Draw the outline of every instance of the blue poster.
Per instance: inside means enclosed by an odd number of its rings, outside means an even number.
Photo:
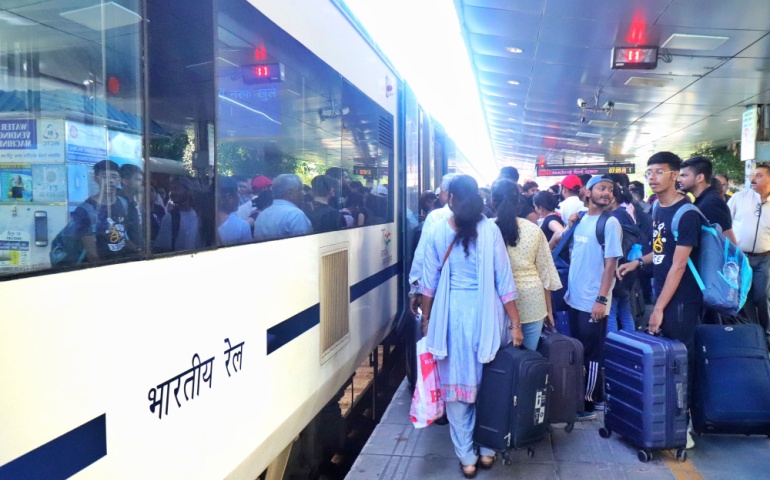
[[[23,120],[0,120],[0,150],[37,149],[37,124],[35,119],[25,119]]]
[[[4,168],[0,169],[0,202],[31,202],[33,199],[33,191],[32,170],[29,166],[17,168]]]

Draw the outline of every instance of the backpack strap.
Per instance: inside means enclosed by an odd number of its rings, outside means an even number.
[[[552,257],[555,258],[559,256],[562,252],[564,248],[568,245],[571,240],[574,233],[576,227],[582,219],[585,213],[586,212],[578,212],[578,218],[575,222],[570,228],[566,229],[561,239],[557,245],[554,249],[552,253]]]
[[[678,229],[680,221],[683,215],[688,212],[693,211],[698,213],[706,225],[710,225],[708,221],[701,211],[694,205],[690,202],[686,203],[675,212],[671,226],[673,236],[675,241],[678,241]],[[688,266],[696,281],[701,291],[705,290],[705,285],[690,256],[688,258]]]
[[[610,216],[610,212],[603,211],[597,221],[596,230],[596,237],[598,242],[603,250],[605,249],[605,230],[606,224]]]

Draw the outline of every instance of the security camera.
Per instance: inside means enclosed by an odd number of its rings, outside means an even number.
[[[607,106],[609,109],[613,109],[615,105],[614,101],[611,101],[611,100],[607,102]]]
[[[581,123],[585,123],[586,122],[586,118],[587,117],[583,116],[581,118]]]
[[[580,98],[577,100],[577,104],[581,109],[586,108],[587,104],[587,103],[584,99]]]

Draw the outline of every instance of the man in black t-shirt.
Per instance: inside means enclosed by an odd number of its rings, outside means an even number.
[[[712,163],[706,156],[696,156],[683,162],[680,171],[679,181],[683,190],[692,194],[695,198],[695,205],[711,223],[720,225],[723,233],[732,243],[737,244],[732,228],[732,217],[726,203],[716,189],[711,186],[712,174]]]
[[[94,181],[99,187],[98,193],[90,197],[73,211],[73,218],[76,223],[77,233],[81,238],[88,262],[93,263],[129,255],[138,251],[137,242],[141,236],[137,209],[123,197],[117,195],[117,186],[120,179],[119,172],[119,167],[114,161],[104,160],[94,164]]]
[[[701,219],[696,211],[683,213],[678,226],[678,239],[673,238],[672,221],[678,209],[690,202],[688,198],[677,192],[676,184],[682,163],[678,156],[670,152],[658,152],[648,159],[645,176],[658,201],[653,210],[652,251],[636,262],[628,262],[618,268],[619,279],[644,264],[653,263],[653,285],[658,296],[649,322],[649,331],[654,334],[660,332],[666,337],[679,340],[688,348],[688,365],[693,365],[694,341],[695,330],[700,321],[702,309],[702,293],[687,265],[688,258],[697,254]],[[688,449],[695,445],[690,435],[688,436]]]

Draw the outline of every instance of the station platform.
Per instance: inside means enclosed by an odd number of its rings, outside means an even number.
[[[600,438],[598,431],[602,424],[602,411],[597,420],[576,423],[573,431],[568,433],[556,423],[551,433],[535,446],[535,455],[530,459],[526,449],[512,452],[512,465],[506,466],[499,459],[492,470],[479,470],[477,479],[484,480],[520,478],[530,480],[550,479],[609,480],[656,480],[661,479],[684,480],[754,480],[770,476],[770,439],[763,436],[707,435],[695,436],[696,448],[687,451],[688,461],[678,462],[675,458],[675,451],[655,451],[651,461],[642,464],[637,458],[637,450],[615,433],[608,439]],[[448,425],[434,425],[421,429],[415,429],[408,418],[412,394],[405,379],[394,396],[381,421],[369,439],[347,475],[345,480],[399,480],[403,479],[428,480],[463,479],[451,441]]]

